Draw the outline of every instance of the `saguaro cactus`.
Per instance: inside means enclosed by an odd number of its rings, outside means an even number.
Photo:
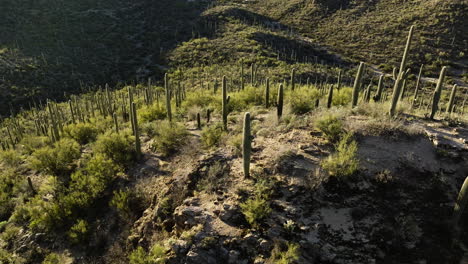
[[[457,84],[454,84],[454,85],[451,92],[449,101],[448,106],[446,110],[446,113],[450,115],[452,112],[455,100],[455,96],[457,88]]]
[[[357,105],[358,101],[359,93],[359,89],[361,85],[362,73],[363,75],[364,62],[360,62],[360,63],[356,76],[353,88],[352,99],[352,107],[354,107]]]
[[[168,75],[166,72],[164,79],[165,92],[166,100],[166,107],[167,115],[169,122],[172,122],[171,104],[171,94],[169,84]]]
[[[284,93],[283,84],[280,84],[278,89],[277,102],[277,113],[278,121],[280,120],[283,112],[283,107]]]
[[[406,64],[409,51],[411,44],[412,35],[413,35],[414,26],[411,26],[410,30],[409,31],[407,41],[403,55],[398,75],[396,76],[396,72],[395,68],[393,73],[395,80],[395,82],[392,97],[392,101],[391,103],[389,112],[390,116],[394,116],[400,94],[400,91],[402,86],[403,80],[407,78],[406,77],[409,71],[405,71]]]
[[[251,120],[250,113],[246,112],[244,117],[243,132],[243,147],[242,151],[243,155],[243,164],[244,174],[245,178],[251,177],[250,176],[250,168],[251,146],[251,142],[252,138],[251,133]]]
[[[330,108],[332,106],[333,90],[333,85],[330,85],[328,96],[327,104],[327,108]]]
[[[141,156],[141,148],[140,135],[139,130],[137,116],[136,105],[133,101],[132,106],[132,114],[133,116],[132,121],[134,124],[134,128],[135,144],[135,148],[137,156],[137,158],[140,158]]]
[[[444,66],[441,71],[440,74],[436,88],[433,96],[431,113],[430,115],[430,119],[433,119],[435,115],[438,110],[438,105],[440,98],[444,80],[446,72],[446,67]]]
[[[241,90],[244,90],[244,69],[243,60],[241,60]]]
[[[291,72],[291,78],[290,83],[291,81],[291,90],[294,91],[295,87],[295,68],[293,68]]]
[[[223,76],[222,81],[222,112],[223,128],[226,132],[227,130],[227,114],[228,116],[227,109],[227,91],[226,76]]]
[[[411,104],[411,108],[415,107],[414,106],[415,101],[416,102],[418,94],[420,83],[421,78],[424,64],[422,64],[420,68],[416,83],[414,94],[413,100],[412,100]]]
[[[337,89],[338,91],[341,87],[342,72],[341,68],[338,73],[337,85]]]
[[[374,95],[373,99],[375,102],[381,101],[380,100],[382,96],[383,88],[383,79],[384,75],[380,75],[379,79],[378,84],[377,90],[375,96]]]
[[[115,129],[116,133],[119,133],[119,128],[118,124],[117,113],[114,112],[113,115],[113,122],[114,120]]]
[[[200,131],[201,127],[201,117],[200,113],[197,113],[197,129],[199,129]]]
[[[452,222],[454,229],[457,229],[459,222],[465,208],[468,201],[468,193],[467,195],[468,187],[468,177],[466,177],[462,186],[459,193],[456,203],[455,202],[453,217]]]
[[[265,95],[265,107],[268,108],[269,108],[269,103],[270,91],[269,91],[270,89],[269,78],[266,78],[266,82]]]

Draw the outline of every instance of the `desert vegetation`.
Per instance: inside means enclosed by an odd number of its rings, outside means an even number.
[[[81,65],[77,72],[83,76],[81,92],[64,89],[24,105],[29,99],[17,97],[20,92],[12,88],[20,76],[9,72],[0,91],[15,91],[1,100],[23,104],[23,110],[10,104],[0,122],[0,263],[285,263],[448,263],[464,260],[465,221],[468,136],[467,89],[465,76],[459,74],[458,60],[448,61],[453,54],[465,52],[456,39],[450,52],[434,62],[420,52],[432,52],[436,43],[426,49],[421,39],[428,26],[405,20],[399,22],[398,34],[392,40],[398,52],[385,50],[374,60],[363,55],[378,49],[372,45],[367,52],[359,40],[354,54],[348,45],[339,48],[340,35],[326,38],[322,28],[314,31],[318,39],[353,58],[348,59],[319,48],[304,37],[311,32],[290,18],[284,18],[272,5],[280,0],[242,4],[232,1],[184,2],[164,3],[170,17],[177,9],[198,18],[195,23],[179,18],[165,18],[158,24],[131,6],[132,13],[147,17],[143,24],[156,26],[162,31],[142,38],[147,42],[157,40],[155,60],[168,66],[138,77],[136,82],[101,82],[94,70],[72,61],[62,62],[53,67],[46,62],[53,52],[48,50],[43,61],[21,73],[31,77],[37,71],[52,72],[61,65]],[[329,4],[323,24],[341,21],[343,14],[357,7],[350,3],[339,8],[327,0],[312,6],[306,5],[297,13],[302,20],[307,8],[318,9]],[[101,75],[111,75],[122,62],[115,64],[102,60],[94,67],[105,67]],[[61,77],[52,75],[38,89],[55,89]],[[89,38],[78,44],[82,56],[88,57],[87,42],[96,43],[97,39]],[[122,56],[132,48],[122,45],[105,56]],[[92,10],[84,6],[67,3],[65,11]],[[165,25],[170,25],[172,36],[164,41]],[[21,4],[10,4],[11,13],[22,10]],[[385,56],[391,56],[384,66],[374,66]],[[13,56],[11,50],[1,50],[0,56]],[[375,36],[385,42],[390,34]],[[128,76],[133,66],[119,73]],[[153,10],[154,6],[144,2],[140,5]],[[54,20],[65,19],[54,11]],[[357,21],[359,27],[368,21],[362,18]],[[18,89],[22,91],[30,85],[25,82]],[[70,86],[75,77],[63,81]],[[387,8],[383,0],[375,5]],[[22,23],[24,34],[31,31]],[[81,60],[75,53],[70,59]],[[385,17],[378,8],[378,18]],[[100,8],[109,7],[105,0]],[[126,27],[125,34],[135,31]]]

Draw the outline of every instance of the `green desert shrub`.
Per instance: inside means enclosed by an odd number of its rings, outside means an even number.
[[[273,249],[271,255],[271,256],[266,263],[271,264],[290,264],[295,263],[299,260],[300,256],[299,245],[296,243],[295,243],[290,242],[286,243],[285,248],[283,248],[277,244]]]
[[[343,132],[343,125],[341,120],[337,117],[333,115],[324,115],[316,120],[315,123],[316,128],[323,133],[326,138],[331,142],[335,142],[339,140],[340,136]]]
[[[350,176],[356,173],[358,169],[359,162],[357,158],[357,152],[358,148],[357,146],[357,142],[352,139],[352,134],[348,133],[343,136],[338,143],[336,148],[336,152],[334,153],[324,160],[323,160],[321,164],[323,169],[325,169],[330,175],[335,176],[344,176],[342,177]]]
[[[260,105],[264,105],[264,91],[263,89],[251,86],[246,86],[244,90],[238,91],[239,92],[230,93],[231,98],[228,105],[228,111],[243,111],[251,106]]]
[[[42,264],[69,264],[73,263],[73,259],[67,255],[63,253],[50,253],[50,254],[46,256],[47,257],[43,260]]]
[[[78,159],[81,155],[80,146],[74,139],[63,138],[52,146],[48,146],[41,148],[37,150],[32,153],[32,157],[31,164],[34,169],[57,176],[63,176],[72,171],[74,161]]]
[[[114,207],[123,218],[128,218],[131,216],[131,212],[130,203],[132,199],[134,194],[129,190],[114,190],[112,199],[110,202],[110,206]]]
[[[182,103],[183,112],[187,112],[189,109],[194,108],[207,109],[205,108],[219,109],[215,106],[219,105],[220,108],[221,102],[220,95],[215,95],[209,92],[205,91],[194,91],[192,92],[187,92],[186,98],[185,99]],[[221,90],[219,87],[219,91]]]
[[[22,152],[25,154],[31,154],[36,150],[44,147],[50,144],[50,137],[44,136],[26,136],[21,140],[20,145],[22,148]]]
[[[336,88],[333,92],[332,105],[335,106],[344,106],[350,104],[352,97],[352,88],[348,87],[343,87],[339,90],[336,90]]]
[[[315,108],[315,104],[316,100],[320,98],[320,94],[318,90],[309,88],[305,86],[302,86],[290,92],[287,96],[289,96],[289,100],[291,109],[291,113],[296,114],[303,114],[307,113],[311,111]]]
[[[12,168],[16,168],[21,164],[23,159],[19,152],[13,149],[9,149],[9,150],[0,151],[0,163],[2,163],[7,166]]]
[[[75,224],[71,227],[67,234],[70,241],[74,244],[80,244],[84,243],[88,240],[89,236],[89,227],[88,222],[82,219],[78,219]]]
[[[66,136],[71,138],[75,140],[82,145],[86,144],[95,140],[97,136],[99,131],[96,127],[89,123],[79,123],[75,124],[71,124],[64,127],[64,132]]]
[[[187,130],[184,125],[179,123],[175,122],[170,123],[169,121],[160,121],[157,127],[152,146],[153,150],[157,151],[161,153],[165,156],[168,156],[178,150],[186,141],[189,134]]]
[[[153,245],[149,253],[148,253],[141,247],[139,247],[130,253],[129,258],[129,263],[132,264],[162,264],[166,262],[167,256],[166,258],[166,253],[167,249],[161,245],[160,244],[157,244]]]
[[[261,222],[271,213],[271,209],[268,201],[262,197],[256,196],[249,199],[240,205],[241,206],[241,210],[249,224],[253,227],[256,228],[260,227]]]
[[[221,141],[222,138],[225,133],[223,130],[222,124],[221,123],[217,123],[209,126],[205,126],[201,132],[201,141],[204,147],[209,148],[216,146],[218,146]]]
[[[167,115],[166,109],[162,107],[162,103],[161,105],[155,104],[151,105],[146,105],[139,109],[138,110],[138,121],[141,123],[151,122],[152,121],[165,119]]]
[[[135,159],[136,155],[134,144],[136,139],[131,135],[129,130],[120,131],[120,133],[108,132],[99,136],[96,141],[93,148],[94,152],[104,154],[112,160],[119,165],[126,167],[130,165]]]

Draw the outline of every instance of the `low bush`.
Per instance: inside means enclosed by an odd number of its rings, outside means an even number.
[[[207,148],[218,146],[221,141],[222,137],[226,134],[223,130],[222,124],[218,123],[209,126],[205,126],[201,132],[201,141],[203,146]]]
[[[89,228],[88,224],[85,220],[81,219],[80,219],[76,221],[76,222],[70,229],[67,234],[70,241],[71,242],[78,245],[81,244],[86,243],[89,237]]]
[[[324,160],[323,160],[321,164],[323,169],[327,170],[330,175],[335,176],[344,176],[342,177],[350,176],[356,173],[358,169],[359,162],[357,158],[357,143],[352,138],[352,134],[347,133],[343,136],[339,142],[336,148],[336,152]]]
[[[50,144],[50,138],[46,136],[26,136],[21,140],[20,145],[22,148],[22,152],[29,155],[33,153],[36,150],[44,147]]]
[[[178,150],[186,141],[188,136],[188,132],[184,125],[176,122],[171,123],[168,121],[161,121],[158,125],[155,132],[154,140],[152,146],[153,150],[157,151],[164,155],[164,156],[168,156]]]
[[[344,106],[350,104],[352,97],[352,88],[347,87],[343,87],[339,90],[337,90],[335,89],[333,93],[332,104],[334,106]]]
[[[41,148],[37,150],[32,153],[32,157],[31,164],[34,169],[57,176],[63,176],[67,174],[73,170],[73,164],[81,155],[80,147],[78,143],[72,139],[64,138],[59,141],[55,143],[53,147],[48,146]]]
[[[17,150],[11,149],[8,150],[0,151],[0,163],[2,163],[7,166],[12,168],[16,168],[21,164],[23,159]]]
[[[164,107],[162,107],[162,103],[159,105],[155,103],[156,104],[150,105],[146,105],[139,109],[138,110],[138,121],[143,124],[144,123],[153,121],[158,120],[162,120],[166,118],[167,114],[167,113]]]
[[[156,244],[154,245],[153,245],[149,253],[148,253],[141,247],[139,247],[135,250],[130,253],[129,258],[129,263],[132,264],[162,264],[166,262],[167,256],[166,258],[166,253],[167,249],[161,245],[160,244]]]
[[[109,132],[99,136],[98,137],[94,145],[93,149],[95,153],[100,153],[105,155],[119,165],[127,167],[135,160],[136,154],[134,144],[136,139],[131,134],[129,130],[124,130],[119,133]]]
[[[76,124],[71,124],[64,127],[63,129],[66,136],[73,139],[82,145],[86,144],[95,140],[97,136],[99,131],[96,127],[89,123],[78,123]]]
[[[261,197],[255,196],[254,198],[250,198],[246,201],[240,205],[243,214],[250,225],[255,228],[259,228],[262,221],[271,214],[271,209],[268,201]]]
[[[324,134],[324,135],[330,142],[334,142],[338,141],[340,137],[343,132],[343,125],[341,120],[337,117],[333,115],[325,115],[316,120],[315,123],[316,128]]]
[[[290,264],[295,263],[299,260],[300,256],[299,245],[295,243],[289,242],[284,246],[280,246],[279,244],[276,244],[272,251],[271,256],[267,261],[266,263],[269,264]]]
[[[289,100],[291,109],[291,113],[296,114],[303,114],[307,113],[311,111],[315,108],[315,104],[316,100],[320,98],[320,92],[316,89],[311,89],[305,86],[297,88],[289,93]]]

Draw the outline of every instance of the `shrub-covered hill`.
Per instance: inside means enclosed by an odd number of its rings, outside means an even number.
[[[37,1],[27,4],[16,1],[6,1],[0,12],[0,73],[2,77],[0,83],[1,97],[0,112],[3,116],[22,107],[26,108],[48,98],[67,99],[69,94],[106,84],[130,83],[149,77],[162,83],[163,72],[169,67],[181,67],[195,65],[226,65],[243,57],[246,62],[258,60],[259,64],[282,64],[298,61],[345,66],[347,60],[361,60],[378,65],[388,73],[397,63],[407,30],[412,23],[416,25],[413,54],[409,62],[415,74],[420,64],[425,62],[424,75],[435,75],[441,65],[450,65],[449,74],[459,76],[464,74],[466,47],[466,35],[463,16],[466,11],[466,4],[462,1],[362,1],[346,2],[328,1],[225,1],[74,1],[52,2]],[[194,46],[197,52],[185,57]],[[194,44],[183,42],[192,39]]]
[[[378,0],[374,1],[362,0],[351,1],[317,0],[313,1],[305,0],[284,1],[278,0],[267,0],[263,1],[249,1],[247,6],[256,12],[281,22],[304,34],[333,51],[355,60],[361,60],[378,65],[389,73],[397,63],[398,59],[399,47],[404,45],[407,28],[411,25],[415,25],[417,29],[414,40],[415,46],[413,50],[415,54],[409,61],[413,68],[417,69],[422,62],[426,65],[425,73],[437,73],[437,69],[442,65],[449,65],[453,67],[453,72],[460,76],[465,73],[468,66],[467,58],[468,48],[468,26],[466,18],[468,11],[468,2],[461,0],[436,0],[432,1],[420,0]]]

